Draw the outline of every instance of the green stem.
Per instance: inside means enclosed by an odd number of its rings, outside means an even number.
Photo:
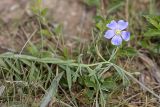
[[[109,62],[114,58],[116,54],[119,49],[119,47],[116,47],[116,49],[114,49],[111,56],[108,61]]]

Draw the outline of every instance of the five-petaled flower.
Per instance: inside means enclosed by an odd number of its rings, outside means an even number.
[[[126,41],[128,41],[130,38],[130,32],[126,31],[122,31],[128,27],[128,22],[123,21],[125,20],[120,20],[117,22],[114,20],[112,20],[109,24],[105,25],[109,28],[111,29],[109,31],[108,29],[105,33],[104,37],[108,39],[111,39],[111,43],[114,45],[118,45],[117,46],[121,45],[122,41],[122,39]]]

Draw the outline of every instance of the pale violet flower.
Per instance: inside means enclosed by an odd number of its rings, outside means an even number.
[[[105,25],[109,28],[110,28],[110,29],[106,31],[104,37],[108,39],[111,39],[111,43],[114,45],[118,46],[121,45],[122,41],[122,40],[129,41],[130,37],[130,32],[126,31],[122,31],[128,27],[128,22],[124,21],[125,20],[120,20],[117,22],[114,20],[112,20],[109,24]]]

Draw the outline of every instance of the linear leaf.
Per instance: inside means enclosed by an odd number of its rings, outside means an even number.
[[[66,70],[67,79],[69,90],[71,90],[72,82],[72,71],[71,70],[67,65]]]
[[[54,78],[52,82],[50,87],[49,87],[48,91],[42,100],[40,107],[46,107],[53,97],[56,95],[58,87],[59,82],[63,74],[63,72],[61,73]]]

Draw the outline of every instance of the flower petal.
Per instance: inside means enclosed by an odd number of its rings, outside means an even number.
[[[111,41],[111,42],[113,45],[117,45],[117,46],[121,44],[122,43],[122,39],[121,36],[114,36]]]
[[[123,30],[121,34],[122,38],[126,41],[129,41],[130,37],[130,32],[124,31]]]
[[[114,20],[112,20],[108,25],[107,23],[107,27],[113,30],[117,28],[117,22]]]
[[[128,26],[128,22],[126,22],[123,20],[119,20],[118,23],[118,28],[119,30],[123,30],[127,28]]]
[[[105,33],[104,37],[108,39],[110,39],[115,35],[114,30],[107,30]]]

